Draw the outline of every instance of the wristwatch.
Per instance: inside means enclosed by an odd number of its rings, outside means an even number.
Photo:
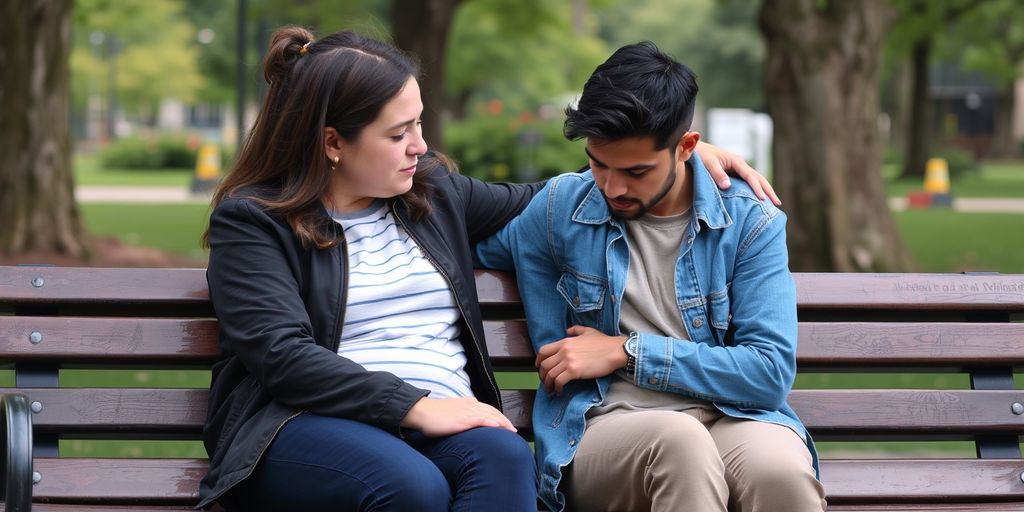
[[[627,362],[624,370],[626,375],[629,377],[634,377],[636,370],[636,359],[639,348],[639,335],[635,332],[630,332],[629,336],[623,344],[623,349],[627,357]]]

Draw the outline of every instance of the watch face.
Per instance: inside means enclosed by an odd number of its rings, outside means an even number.
[[[629,355],[636,356],[639,342],[638,337],[634,336],[630,336],[627,340],[625,346],[625,350]]]

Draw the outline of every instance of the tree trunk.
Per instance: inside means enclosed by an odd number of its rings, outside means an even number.
[[[392,31],[396,46],[418,58],[421,68],[421,92],[424,103],[423,128],[424,137],[429,146],[435,149],[443,150],[442,127],[442,119],[446,114],[446,107],[444,86],[445,74],[445,52],[448,33],[456,8],[461,0],[392,0]]]
[[[69,97],[69,66],[72,0],[35,0],[13,2],[0,2],[0,66],[4,76],[0,83],[0,192],[0,215],[5,227],[0,231],[0,253],[9,256],[30,251],[52,252],[79,257],[84,253],[84,233],[74,199],[70,152]]]
[[[768,109],[774,121],[773,158],[776,188],[785,200],[789,217],[788,237],[793,271],[904,271],[913,265],[891,216],[881,178],[877,122],[880,104],[878,83],[882,44],[892,16],[885,0],[821,2],[814,0],[764,0],[759,19],[767,44],[764,80]]]
[[[930,93],[930,80],[929,69],[932,47],[932,37],[928,35],[916,41],[913,46],[911,60],[912,58],[912,86],[910,98],[911,104],[910,121],[906,135],[907,143],[903,167],[900,178],[915,178],[920,179],[924,178],[926,163],[931,149],[932,133],[932,99]]]
[[[999,159],[1013,159],[1018,157],[1020,153],[1019,147],[1013,136],[1013,114],[1015,110],[1015,84],[1012,80],[1001,88],[998,94],[996,107],[994,111],[994,132],[992,144],[988,156]]]

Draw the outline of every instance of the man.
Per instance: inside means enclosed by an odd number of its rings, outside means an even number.
[[[720,193],[694,150],[700,134],[689,130],[698,89],[692,72],[647,42],[620,48],[588,79],[577,107],[567,108],[566,137],[586,140],[590,171],[554,177],[515,221],[476,248],[481,266],[516,270],[541,380],[533,417],[542,498],[554,510],[575,510],[762,511],[824,510],[824,491],[816,476],[816,459],[808,432],[785,401],[794,379],[797,330],[794,283],[788,270],[784,214],[769,202],[759,201],[744,183]]]

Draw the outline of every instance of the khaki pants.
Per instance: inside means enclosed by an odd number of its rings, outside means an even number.
[[[810,454],[803,440],[789,428],[775,424],[731,418],[716,410],[696,408],[681,412],[654,410],[605,415],[590,421],[563,485],[571,511],[694,511],[774,512],[822,511],[826,508],[823,487],[815,477]]]

